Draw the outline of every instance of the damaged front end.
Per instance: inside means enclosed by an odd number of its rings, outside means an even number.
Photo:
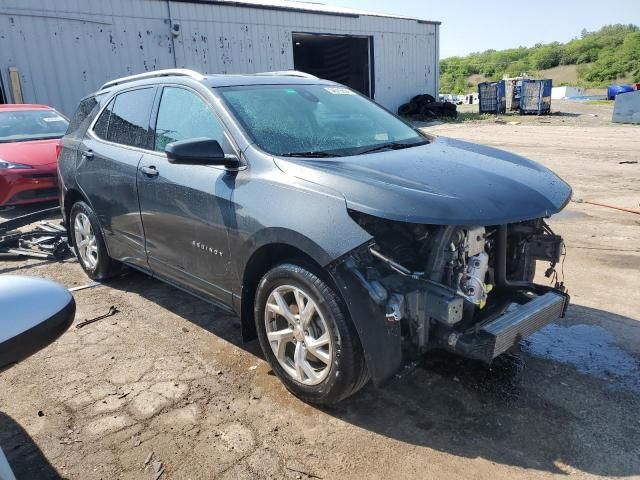
[[[445,349],[467,357],[489,362],[540,328],[564,315],[569,302],[569,297],[555,269],[564,254],[564,245],[561,237],[553,233],[543,218],[505,225],[476,226],[426,225],[386,220],[351,210],[349,214],[374,240],[339,260],[334,268],[334,276],[341,289],[348,289],[347,303],[357,328],[362,340],[374,383],[380,383],[394,373],[400,365],[402,354],[419,355],[433,348]],[[549,262],[545,275],[553,285],[547,286],[533,283],[537,261]]]

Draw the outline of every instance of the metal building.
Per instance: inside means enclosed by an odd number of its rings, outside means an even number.
[[[437,97],[439,70],[439,22],[400,17],[299,1],[272,0],[2,0],[0,8],[0,101],[50,104],[70,116],[81,97],[93,91],[109,79],[156,69],[178,67],[190,68],[205,73],[247,73],[296,69],[350,85],[393,111],[416,94],[427,93]]]

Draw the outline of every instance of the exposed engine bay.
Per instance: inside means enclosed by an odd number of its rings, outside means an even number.
[[[431,348],[444,348],[465,356],[489,362],[498,355],[546,324],[564,315],[568,302],[568,296],[556,270],[564,254],[564,244],[561,236],[555,235],[543,219],[498,226],[462,226],[414,224],[380,219],[360,212],[350,211],[352,218],[375,239],[347,260],[346,266],[354,273],[376,303],[384,308],[387,321],[400,323],[405,350],[419,354]],[[537,261],[549,262],[545,275],[553,285],[547,286],[533,283]]]

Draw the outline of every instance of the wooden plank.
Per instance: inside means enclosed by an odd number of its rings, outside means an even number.
[[[17,67],[10,67],[9,70],[10,79],[12,96],[12,102],[18,104],[22,104],[23,100],[21,87],[19,73]]]

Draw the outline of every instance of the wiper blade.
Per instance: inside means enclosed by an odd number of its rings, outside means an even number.
[[[279,156],[288,157],[302,157],[319,158],[340,157],[340,155],[328,152],[320,151],[310,151],[308,152],[291,152],[282,154]]]
[[[359,155],[371,153],[384,150],[397,150],[426,144],[429,142],[424,141],[426,142],[406,143],[392,142],[381,144],[360,152],[357,154]]]

